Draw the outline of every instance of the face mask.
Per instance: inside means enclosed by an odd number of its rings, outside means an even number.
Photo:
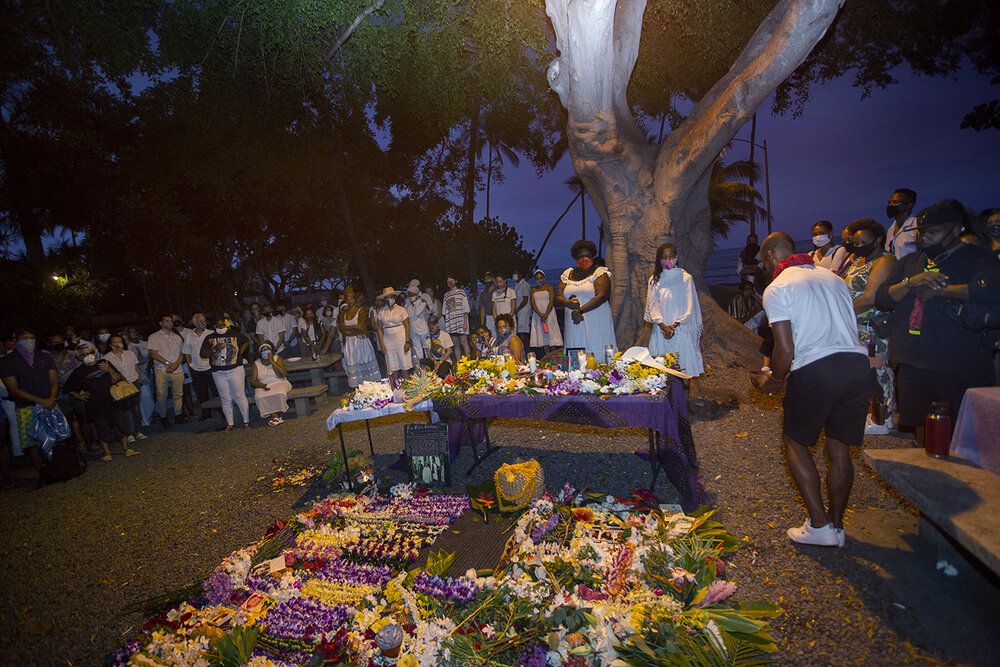
[[[576,265],[581,269],[586,270],[590,268],[593,264],[593,259],[589,257],[581,257],[576,261]]]
[[[84,364],[89,365],[93,365],[96,361],[96,355],[92,354],[88,354],[83,357]]]
[[[227,331],[227,328],[217,328],[216,327],[215,332],[220,335],[224,335]]]
[[[326,306],[327,304],[327,300],[321,300],[321,304],[322,306]]]
[[[669,270],[675,268],[676,264],[674,260],[666,259],[661,259],[660,263],[663,269]]]
[[[17,341],[16,345],[26,353],[30,353],[34,351],[36,346],[36,339],[23,339],[18,341]]]
[[[830,241],[830,236],[825,234],[815,235],[812,238],[813,245],[818,248],[827,245]]]
[[[161,322],[161,329],[168,331],[172,330],[172,323]]]
[[[199,332],[203,331],[207,329],[206,323],[200,322],[199,322],[195,324],[195,330],[199,331]]]
[[[847,252],[852,254],[855,250],[855,244],[851,241],[846,241],[845,243],[844,241],[844,246]]]
[[[102,334],[98,334],[98,340],[101,342],[106,342],[108,341],[110,337],[110,333],[100,333]]]
[[[270,319],[273,315],[273,313],[271,312],[266,312],[264,315],[264,317]]]
[[[1000,225],[994,225],[990,227],[990,231],[991,235],[994,240],[1000,241]]]
[[[119,344],[115,344],[111,346],[114,351],[121,351],[123,350],[123,346]]]
[[[515,282],[519,281],[520,277],[521,276],[517,273],[512,274],[512,278]]]
[[[887,205],[886,210],[886,214],[888,218],[895,218],[899,213],[901,207],[898,205]]]
[[[271,351],[267,349],[265,349],[261,351],[261,357],[264,359],[269,359],[271,356]]]
[[[875,241],[870,243],[861,245],[854,244],[854,253],[859,256],[868,257],[876,247]]]

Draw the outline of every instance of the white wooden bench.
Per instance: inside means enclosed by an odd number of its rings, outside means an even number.
[[[325,402],[327,395],[328,387],[322,386],[313,386],[294,388],[288,393],[287,398],[294,403],[294,409],[297,417],[304,417],[309,415],[310,411],[310,401],[314,400],[317,406]]]

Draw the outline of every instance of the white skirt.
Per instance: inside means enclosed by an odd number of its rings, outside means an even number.
[[[287,394],[293,388],[289,381],[283,379],[279,379],[267,385],[268,389],[259,388],[255,388],[255,398],[258,410],[262,417],[276,413],[282,413],[288,409],[287,400]]]
[[[356,336],[346,336],[343,348],[343,365],[348,377],[348,385],[355,388],[365,381],[377,381],[381,378],[376,356],[370,340],[367,335],[358,335]]]

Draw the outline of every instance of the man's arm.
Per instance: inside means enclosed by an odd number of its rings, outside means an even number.
[[[764,381],[759,384],[759,388],[766,393],[773,394],[780,392],[783,388],[786,382],[794,355],[794,346],[790,321],[770,322],[775,344],[771,359],[771,373]]]

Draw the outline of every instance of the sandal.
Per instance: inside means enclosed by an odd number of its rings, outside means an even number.
[[[110,454],[106,454],[102,457],[102,461],[107,462],[113,461],[112,460],[112,455]]]
[[[141,452],[128,448],[124,453],[126,457],[129,457],[137,455]]]

